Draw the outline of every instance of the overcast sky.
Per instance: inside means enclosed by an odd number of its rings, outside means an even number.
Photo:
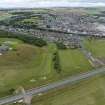
[[[105,0],[0,0],[0,7],[6,8],[19,7],[27,7],[28,8],[35,7],[39,8],[37,7],[56,7],[54,6],[59,7],[75,7],[82,6],[83,7],[90,6],[88,7],[93,6],[91,7],[96,6],[105,6]]]

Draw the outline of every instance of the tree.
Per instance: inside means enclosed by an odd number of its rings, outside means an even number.
[[[64,44],[60,42],[56,42],[56,44],[59,50],[60,49],[67,49],[67,48]]]
[[[57,73],[61,73],[61,68],[59,56],[58,52],[55,52],[53,55],[54,68],[55,69]]]
[[[38,38],[34,36],[29,35],[17,34],[10,33],[6,32],[0,31],[1,34],[2,32],[1,37],[5,37],[8,38],[6,37],[11,38],[16,38],[23,41],[23,42],[35,45],[39,47],[42,47],[47,45],[47,42],[41,38]]]
[[[16,89],[12,88],[10,90],[9,88],[9,93],[12,94],[13,94],[15,90]]]

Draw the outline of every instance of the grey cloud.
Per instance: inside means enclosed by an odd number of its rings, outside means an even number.
[[[105,6],[105,0],[51,0],[53,1],[49,0],[0,0],[0,7],[6,8],[19,7],[28,7],[26,8],[34,7],[38,8],[39,7],[56,7],[54,6],[59,7],[86,7],[101,6]]]

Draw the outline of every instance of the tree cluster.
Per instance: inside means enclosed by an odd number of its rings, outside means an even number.
[[[58,52],[56,52],[53,54],[53,58],[54,68],[55,69],[57,73],[61,73],[61,68],[59,56]]]
[[[47,42],[41,38],[38,38],[34,36],[29,35],[17,34],[16,34],[5,32],[1,31],[3,32],[0,32],[1,33],[0,37],[5,37],[12,38],[16,38],[23,41],[23,42],[35,45],[39,47],[42,47],[47,45]]]

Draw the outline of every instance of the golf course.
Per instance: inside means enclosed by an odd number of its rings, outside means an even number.
[[[45,47],[40,47],[26,43],[25,43],[21,40],[14,38],[2,38],[4,37],[0,38],[0,45],[4,43],[8,43],[10,48],[12,48],[12,50],[10,50],[1,55],[0,56],[0,97],[1,97],[14,94],[16,93],[11,93],[12,90],[16,91],[19,87],[24,87],[24,89],[29,89],[34,88],[38,86],[44,85],[55,81],[60,80],[69,76],[75,75],[81,73],[94,69],[82,52],[78,49],[68,49],[62,50],[57,48],[56,44],[52,43],[48,43]],[[104,99],[99,97],[103,97],[105,91],[104,87],[104,80],[105,80],[104,76],[98,77],[100,76],[98,76],[85,81],[83,81],[80,83],[64,89],[62,89],[58,91],[50,92],[47,94],[33,98],[32,105],[65,105],[69,104],[76,105],[83,105],[87,103],[86,105],[99,105],[98,103],[102,102],[103,104],[104,100]],[[84,42],[87,49],[92,52],[92,54],[96,57],[104,57],[104,52],[101,52],[105,50],[104,45],[105,45],[104,40],[99,40],[95,39],[90,42],[87,40]],[[53,56],[55,52],[58,52],[60,67],[61,65],[61,70],[59,74],[54,68],[54,65]],[[97,98],[99,98],[98,102]],[[48,97],[48,100],[44,100],[47,99]],[[98,46],[100,47],[95,47]]]
[[[57,49],[56,45],[52,43],[50,43],[46,46],[42,47],[37,47],[37,46],[25,43],[23,41],[13,38],[0,38],[0,44],[5,43],[9,43],[9,44],[12,49],[13,50],[8,51],[2,55],[0,57],[0,97],[8,95],[11,95],[11,90],[15,90],[19,88],[21,86],[25,88],[26,89],[28,89],[42,85],[61,79],[65,78],[65,77],[80,73],[88,71],[93,69],[89,62],[88,61],[82,53],[77,49],[71,50],[73,49],[61,50]],[[61,73],[57,73],[53,65],[53,53],[55,52],[58,51],[59,55],[60,62],[61,68]]]

